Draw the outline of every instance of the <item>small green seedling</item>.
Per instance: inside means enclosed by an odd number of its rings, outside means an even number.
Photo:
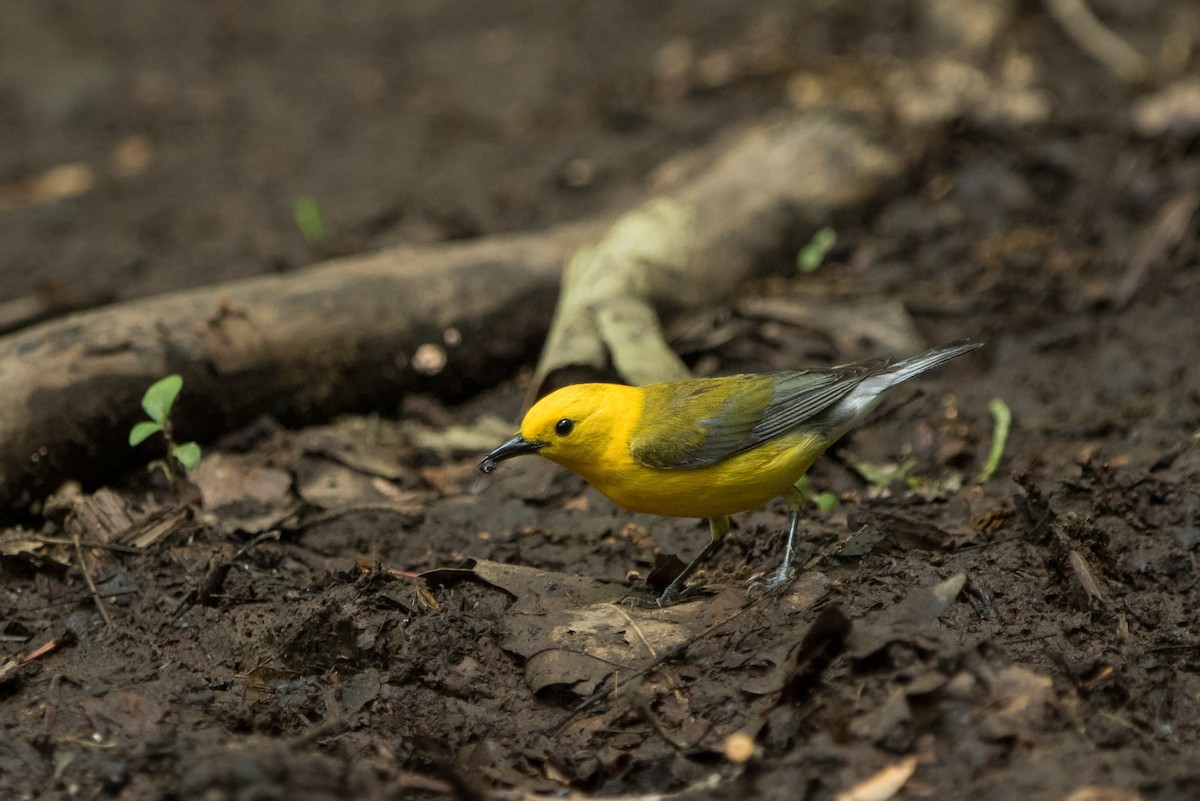
[[[1003,399],[997,397],[990,401],[988,407],[993,419],[993,441],[985,465],[976,480],[980,484],[986,483],[992,478],[1004,455],[1012,421],[1012,412]]]
[[[815,232],[809,243],[804,246],[797,254],[796,261],[798,270],[804,273],[812,273],[818,269],[837,242],[837,236],[835,230],[830,227],[824,227]]]
[[[168,459],[155,461],[151,467],[160,465],[173,484],[176,478],[174,464],[177,460],[185,469],[194,469],[200,462],[201,450],[196,442],[176,443],[173,437],[171,415],[172,408],[183,384],[182,376],[173,374],[156,381],[146,391],[140,403],[150,419],[139,422],[130,430],[129,443],[132,448],[157,433],[162,433],[166,445]]]
[[[324,243],[327,238],[327,230],[323,217],[315,200],[311,198],[305,197],[296,200],[293,207],[293,216],[298,228],[311,246],[319,246]]]
[[[817,492],[813,489],[807,474],[798,480],[795,486],[805,500],[813,503],[820,513],[829,513],[838,507],[840,503],[838,496],[828,491]]]

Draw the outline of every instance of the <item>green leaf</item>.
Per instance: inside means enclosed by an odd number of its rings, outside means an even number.
[[[197,443],[193,441],[177,445],[174,449],[173,456],[187,469],[193,469],[199,464],[201,457],[201,450]]]
[[[165,426],[170,415],[173,404],[183,385],[182,377],[176,373],[158,380],[147,389],[142,400],[142,407],[150,418],[161,426]]]
[[[146,440],[146,439],[162,430],[162,426],[156,422],[150,421],[141,421],[132,428],[129,435],[129,443],[131,447],[135,446]]]

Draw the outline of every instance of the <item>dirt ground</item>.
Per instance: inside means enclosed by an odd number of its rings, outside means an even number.
[[[838,243],[818,270],[762,282],[686,328],[674,343],[699,373],[725,373],[826,364],[869,355],[870,341],[783,312],[795,301],[833,307],[898,301],[926,343],[972,338],[988,346],[906,387],[811,470],[813,485],[839,502],[805,518],[801,574],[779,594],[746,583],[776,561],[788,512],[781,502],[740,516],[699,597],[666,610],[644,605],[674,555],[689,560],[707,538],[703,523],[624,513],[565,471],[539,460],[517,460],[482,478],[475,463],[510,430],[524,391],[522,376],[460,407],[412,397],[401,408],[295,431],[265,419],[206,446],[191,495],[174,500],[143,472],[57,493],[30,530],[9,530],[0,562],[0,787],[3,798],[239,799],[516,798],[567,794],[708,799],[952,798],[1099,801],[1200,798],[1200,269],[1200,129],[1194,109],[1157,128],[1142,102],[1200,64],[1200,17],[1189,2],[1094,3],[1095,11],[1153,63],[1154,83],[1133,90],[1081,50],[1039,4],[997,4],[1004,21],[969,56],[984,75],[1003,76],[973,108],[917,130],[911,117],[894,123],[922,152],[916,168],[868,210],[833,221]],[[970,37],[935,13],[944,3],[791,4],[774,2],[495,4],[471,2],[202,4],[9,4],[0,44],[0,301],[31,300],[40,315],[307,264],[333,254],[531,229],[638,202],[651,168],[724,130],[799,103],[808,74],[851,89],[931,60]],[[995,477],[978,483],[994,439],[994,399],[1011,409],[1013,426]],[[301,234],[294,205],[315,200],[326,235]]]

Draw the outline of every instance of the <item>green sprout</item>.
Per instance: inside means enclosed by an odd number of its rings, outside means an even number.
[[[1005,402],[1000,398],[994,398],[988,403],[988,408],[993,418],[993,439],[987,460],[976,480],[979,484],[986,483],[991,479],[1004,455],[1012,421],[1012,412]]]
[[[822,514],[831,512],[839,506],[841,500],[834,493],[826,491],[816,492],[813,488],[807,474],[798,480],[795,486],[805,500],[813,503]]]
[[[174,403],[183,385],[182,377],[174,373],[155,382],[144,393],[141,404],[149,419],[136,423],[129,433],[129,444],[133,448],[158,432],[162,434],[166,445],[168,458],[151,464],[161,467],[173,484],[176,478],[174,466],[176,461],[186,469],[194,469],[200,462],[201,450],[196,442],[177,443],[174,439],[171,414]]]
[[[796,257],[797,268],[804,273],[811,273],[818,269],[837,242],[837,235],[832,227],[824,227],[815,232],[808,244],[801,248]]]
[[[911,485],[912,481],[912,471],[917,465],[917,460],[911,458],[899,463],[876,464],[850,457],[846,462],[859,476],[871,486],[881,489],[888,487],[893,481],[899,480]]]
[[[327,230],[320,210],[315,200],[311,198],[305,197],[296,200],[293,207],[293,215],[297,226],[310,245],[319,246],[327,240]]]

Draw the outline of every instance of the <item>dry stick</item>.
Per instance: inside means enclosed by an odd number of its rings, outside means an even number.
[[[622,615],[633,630],[639,640],[649,653],[652,658],[657,658],[658,654],[648,641],[644,634],[640,628],[629,614],[617,604],[610,604],[618,613]]]
[[[21,664],[25,664],[48,654],[57,649],[62,643],[62,638],[55,638],[47,642],[25,655],[19,658]]]
[[[114,623],[96,587],[89,570],[78,533],[72,532],[72,538],[80,569],[90,590],[91,596],[98,611],[109,629],[114,628]]]
[[[145,553],[145,549],[132,546],[95,541],[85,541],[78,538],[59,538],[35,534],[25,535],[30,540],[44,544],[59,545],[81,545],[85,547],[111,551],[112,552],[133,555],[141,555]]]

